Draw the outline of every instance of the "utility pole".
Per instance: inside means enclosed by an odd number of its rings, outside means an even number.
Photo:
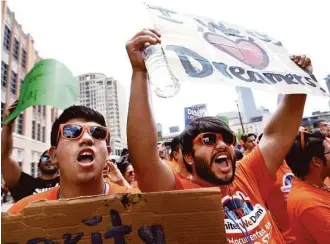
[[[243,124],[241,115],[238,102],[236,100],[237,110],[238,108],[238,113],[240,121],[240,122],[242,129],[243,135],[245,132]]]

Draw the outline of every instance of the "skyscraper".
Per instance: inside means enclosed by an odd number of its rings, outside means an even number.
[[[238,102],[239,108],[242,114],[243,120],[245,122],[249,122],[252,118],[260,116],[260,112],[257,110],[255,102],[251,88],[243,87],[236,87],[236,89],[238,96]]]
[[[110,145],[112,149],[112,153],[119,156],[123,148],[127,147],[126,130],[127,112],[127,108],[125,92],[122,86],[113,78],[108,78],[105,74],[97,73],[89,73],[78,76],[77,78],[80,85],[80,90],[78,99],[78,103],[92,108],[101,113],[105,118],[107,125],[110,129]]]
[[[325,77],[326,84],[329,94],[330,92],[330,73],[327,77]]]
[[[3,121],[4,112],[14,101],[18,99],[21,87],[25,76],[33,66],[37,62],[41,59],[34,47],[34,41],[30,34],[23,33],[22,26],[16,21],[15,13],[10,10],[7,5],[7,1],[1,1],[2,11],[2,28],[1,83],[1,121]],[[34,106],[27,109],[18,116],[15,123],[13,149],[12,157],[19,163],[23,171],[34,176],[38,176],[38,169],[37,164],[42,153],[50,147],[50,133],[52,124],[58,115],[58,110],[47,106]]]

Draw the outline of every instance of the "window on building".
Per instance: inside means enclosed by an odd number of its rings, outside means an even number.
[[[7,25],[5,25],[4,37],[4,41],[3,45],[5,50],[9,51],[10,49],[11,32],[11,31]]]
[[[38,105],[38,113],[42,113],[41,112],[42,108],[41,110],[41,105]]]
[[[18,161],[19,167],[22,168],[22,161]]]
[[[10,89],[12,94],[16,95],[17,79],[17,75],[13,70],[11,73],[11,84]]]
[[[18,60],[19,56],[19,42],[15,37],[14,39],[13,54],[14,59],[17,60]]]
[[[44,142],[45,144],[46,140],[45,129],[45,126],[43,126],[42,129],[42,142]]]
[[[46,116],[46,106],[43,106],[42,110],[43,116]]]
[[[3,121],[4,117],[5,107],[5,103],[1,102],[1,123]]]
[[[24,120],[23,113],[22,113],[18,116],[17,125],[17,133],[21,135],[23,135],[23,124]]]
[[[35,162],[31,162],[31,176],[35,177],[36,175],[36,163]]]
[[[35,139],[36,138],[36,134],[35,130],[36,126],[36,122],[34,121],[32,121],[32,139]]]
[[[21,61],[21,65],[24,69],[26,66],[26,52],[24,48],[22,48],[22,54]]]
[[[21,78],[20,83],[20,91],[22,88],[23,84],[23,80]]]
[[[37,125],[37,140],[40,141],[41,141],[41,126],[39,122]]]
[[[8,69],[8,65],[4,62],[2,60],[1,67],[1,75],[2,87],[6,88],[7,82]]]

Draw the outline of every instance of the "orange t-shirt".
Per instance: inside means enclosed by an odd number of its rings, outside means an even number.
[[[325,185],[329,187],[330,187],[330,177],[327,177],[324,182]]]
[[[302,244],[318,244],[329,243],[330,239],[330,192],[324,189],[318,188],[304,181],[293,178],[291,190],[287,202],[289,219],[290,217],[291,226],[296,236],[297,243]]]
[[[56,186],[58,187],[51,188],[50,190],[40,193],[28,196],[15,203],[7,212],[11,214],[16,214],[22,211],[29,203],[38,201],[43,200],[57,200],[58,198],[58,194],[60,187],[61,186]],[[137,189],[133,188],[129,188],[125,186],[121,186],[117,184],[111,182],[110,184],[107,182],[110,185],[108,194],[132,193],[137,193],[141,192]]]
[[[259,147],[258,147],[241,160],[236,169],[235,178],[232,184],[221,186],[222,202],[225,215],[225,226],[228,243],[249,243],[248,237],[252,243],[284,244],[285,242],[271,215],[266,207],[263,199],[267,199],[275,183],[275,177],[270,176],[267,169]],[[181,178],[175,175],[176,181],[176,189],[185,189],[200,188],[202,187],[186,179]]]
[[[295,243],[295,237],[289,222],[289,217],[287,211],[287,205],[286,200],[291,188],[291,181],[294,176],[291,170],[285,162],[283,163],[276,173],[276,177],[277,179],[275,185],[272,189],[266,202],[267,205],[279,227],[284,239],[287,244]]]

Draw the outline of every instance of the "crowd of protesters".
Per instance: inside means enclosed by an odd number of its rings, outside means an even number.
[[[12,159],[13,141],[13,122],[3,126],[1,138],[2,146],[1,154],[3,179],[16,203],[7,211],[12,214],[18,214],[31,202],[44,199],[53,200],[76,197],[105,194],[168,191],[210,187],[220,187],[228,243],[330,243],[330,191],[329,187],[330,163],[329,127],[325,121],[317,121],[311,131],[301,126],[302,117],[306,99],[305,94],[294,94],[286,95],[261,134],[245,134],[238,139],[227,124],[215,117],[201,117],[188,124],[183,132],[169,143],[158,143],[156,126],[150,102],[151,93],[142,50],[146,44],[153,45],[161,42],[160,34],[155,29],[144,29],[127,42],[126,48],[132,67],[132,79],[127,126],[128,150],[124,150],[118,162],[109,159],[111,148],[109,147],[110,133],[102,114],[86,106],[72,106],[66,109],[53,124],[51,131],[51,147],[40,158],[38,166],[41,173],[40,177],[34,178],[21,171],[17,161]],[[305,56],[291,56],[291,60],[307,72],[312,74],[312,65],[310,59]],[[16,102],[8,110],[6,116],[16,107]]]

